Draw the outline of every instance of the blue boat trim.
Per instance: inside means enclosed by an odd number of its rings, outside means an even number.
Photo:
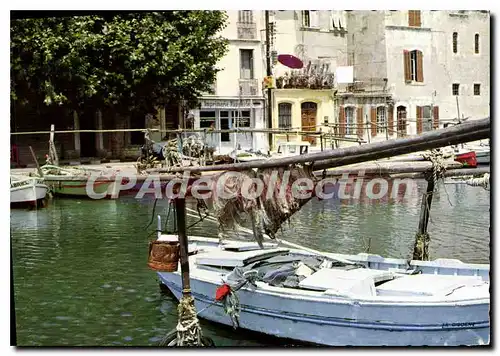
[[[269,316],[277,318],[319,324],[345,327],[349,327],[369,329],[379,329],[391,331],[423,331],[446,330],[476,329],[483,328],[489,328],[489,321],[484,321],[461,323],[425,324],[427,325],[415,324],[393,324],[385,322],[374,322],[349,320],[331,317],[325,318],[321,318],[314,316],[306,316],[297,313],[280,311],[279,313],[267,309],[241,304],[241,311],[256,314]],[[191,293],[196,300],[209,304],[215,303],[213,299],[208,298],[204,295],[191,291]],[[164,280],[160,275],[161,281],[170,289],[181,293],[181,288],[175,284]]]

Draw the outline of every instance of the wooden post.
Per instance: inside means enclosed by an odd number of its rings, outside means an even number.
[[[188,252],[188,241],[186,231],[186,224],[185,217],[186,215],[185,198],[174,198],[175,204],[176,216],[178,232],[178,236],[180,247],[180,255],[181,275],[183,292],[183,296],[191,296],[190,283],[189,271]]]
[[[58,166],[58,157],[54,142],[55,131],[55,127],[53,123],[51,126],[49,142],[49,156],[52,156],[52,163],[57,166]]]
[[[422,200],[419,223],[417,234],[416,233],[413,255],[413,260],[429,260],[429,253],[428,249],[429,245],[430,237],[427,231],[428,223],[430,215],[430,211],[435,184],[432,174],[433,173],[429,173],[426,178],[427,182],[427,192],[423,195]]]
[[[77,151],[78,155],[79,158],[80,156],[81,149],[80,132],[75,132],[74,135],[74,150]],[[80,123],[78,113],[75,111],[73,111],[73,116],[74,130],[80,130]]]
[[[368,115],[366,115],[366,124],[367,136],[367,140],[369,144],[370,142],[370,133],[371,123],[368,119]]]

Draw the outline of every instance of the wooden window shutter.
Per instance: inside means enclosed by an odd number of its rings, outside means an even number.
[[[339,130],[340,136],[345,136],[345,132],[346,132],[345,128],[346,120],[345,115],[345,111],[344,106],[340,106],[339,115],[339,125],[340,123]]]
[[[363,107],[361,106],[357,108],[357,133],[358,137],[362,138],[364,136],[363,121]]]
[[[417,106],[416,109],[416,115],[417,117],[416,122],[417,134],[421,134],[423,130],[423,124],[422,120],[423,112],[423,107]]]
[[[421,51],[417,51],[417,68],[416,81],[418,82],[422,82],[424,81],[423,74],[423,55]]]
[[[376,109],[377,108],[373,107],[371,109],[371,133],[372,137],[375,137],[377,134],[377,122],[376,113]]]
[[[438,106],[434,106],[433,109],[433,127],[434,129],[438,129],[439,127],[439,108]]]
[[[404,78],[405,82],[407,82],[411,81],[411,69],[410,52],[406,50],[403,51],[404,57]]]
[[[414,12],[413,10],[409,10],[408,13],[408,21],[409,19],[408,25],[410,26],[414,26],[415,21]]]
[[[388,135],[393,135],[394,133],[394,107],[391,105],[387,107],[388,113]]]
[[[415,10],[413,11],[414,15],[414,22],[413,26],[417,27],[421,27],[421,11],[419,10]]]

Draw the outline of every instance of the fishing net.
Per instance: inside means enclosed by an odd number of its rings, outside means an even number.
[[[207,204],[214,210],[219,226],[219,238],[223,239],[227,233],[232,232],[246,225],[251,225],[254,237],[262,249],[264,233],[272,238],[286,221],[306,203],[312,198],[313,194],[306,194],[304,182],[308,185],[309,190],[313,188],[314,178],[311,167],[293,166],[289,168],[253,170],[241,172],[227,172],[222,174],[215,179],[212,188],[212,194]]]

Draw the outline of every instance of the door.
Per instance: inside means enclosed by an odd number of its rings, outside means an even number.
[[[302,131],[316,131],[316,128],[317,104],[310,102],[306,102],[301,104],[301,123]],[[312,136],[304,136],[302,140],[307,141],[314,145],[316,141],[316,138]]]
[[[220,111],[220,129],[223,130],[228,130],[230,129],[229,120],[229,111]],[[226,132],[220,134],[220,139],[222,143],[226,142],[230,142],[230,133]]]

